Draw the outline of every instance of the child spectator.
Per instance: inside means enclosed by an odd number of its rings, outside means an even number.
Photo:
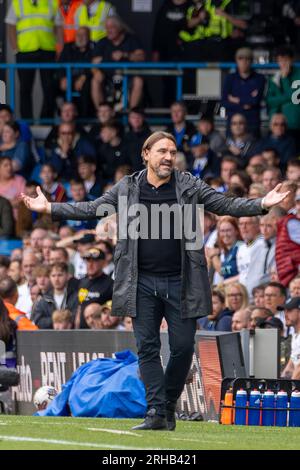
[[[64,188],[61,184],[56,181],[57,177],[57,174],[54,167],[49,163],[43,165],[41,171],[40,176],[42,183],[42,188],[45,193],[49,195],[51,202],[66,202],[67,198],[66,196],[66,192]]]
[[[203,178],[212,177],[216,176],[219,172],[219,163],[214,153],[210,150],[208,138],[203,136],[199,134],[195,134],[190,141],[190,152],[187,156],[187,160],[189,165],[189,171],[195,176],[199,178]]]
[[[69,330],[73,329],[72,313],[69,309],[66,309],[62,310],[55,310],[52,315],[53,330],[54,329],[56,331]]]
[[[195,126],[191,123],[186,121],[187,110],[186,105],[182,102],[175,102],[170,106],[170,111],[172,123],[167,129],[166,131],[174,136],[176,140],[177,150],[185,153],[189,151],[189,143],[191,139],[197,132]]]
[[[100,197],[102,193],[102,189],[100,180],[96,174],[96,162],[94,158],[90,156],[85,155],[78,157],[78,173],[80,177],[84,184],[87,197],[91,200]]]
[[[71,199],[69,202],[73,203],[82,202],[89,200],[88,195],[87,197],[85,186],[83,181],[79,179],[72,179],[70,182],[70,187]],[[77,231],[84,230],[89,230],[95,228],[98,220],[88,220],[76,221],[68,220],[66,225],[68,225]]]

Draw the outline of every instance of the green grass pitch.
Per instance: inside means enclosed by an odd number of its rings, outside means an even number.
[[[161,431],[143,432],[131,431],[132,426],[140,422],[135,420],[90,419],[68,418],[47,418],[12,416],[0,415],[0,450],[88,450],[211,450],[215,449],[222,450],[241,449],[284,450],[300,449],[300,428],[268,428],[225,426],[212,423],[184,422],[178,422],[176,432]]]

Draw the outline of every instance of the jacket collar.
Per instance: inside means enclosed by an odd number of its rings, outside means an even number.
[[[188,172],[181,172],[177,170],[174,170],[175,177],[176,183],[176,190],[180,197],[187,191],[190,192],[189,196],[193,194],[198,189],[196,185],[198,179],[193,176]],[[139,187],[143,178],[146,173],[146,169],[133,173],[130,177],[130,184],[134,185]]]

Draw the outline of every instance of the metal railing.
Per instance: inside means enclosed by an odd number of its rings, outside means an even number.
[[[236,63],[211,63],[207,62],[203,63],[191,62],[162,62],[158,63],[154,62],[126,62],[122,63],[102,63],[98,64],[88,63],[41,63],[8,63],[0,64],[0,70],[7,70],[8,74],[7,80],[9,85],[9,89],[7,101],[14,111],[16,107],[16,71],[19,69],[49,69],[60,70],[65,69],[67,78],[66,101],[71,101],[73,96],[72,81],[72,69],[88,69],[86,68],[107,70],[108,69],[119,71],[123,77],[122,85],[123,107],[126,110],[128,106],[129,98],[129,79],[131,75],[154,76],[173,76],[176,80],[176,99],[181,100],[183,96],[183,75],[185,70],[198,69],[215,69],[228,70],[236,68]],[[263,70],[278,69],[277,63],[269,63],[267,64],[256,64],[252,67],[257,70]],[[300,68],[299,62],[294,65]]]

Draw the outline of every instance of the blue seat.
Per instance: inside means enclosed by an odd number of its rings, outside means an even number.
[[[0,255],[9,256],[11,255],[11,252],[15,249],[24,247],[23,246],[23,242],[22,240],[14,239],[0,239]]]

